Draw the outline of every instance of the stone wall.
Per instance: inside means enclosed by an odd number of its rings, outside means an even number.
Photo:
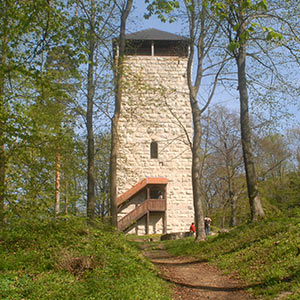
[[[189,144],[192,137],[192,117],[186,80],[186,70],[187,58],[177,57],[130,56],[126,58],[125,67],[126,76],[123,85],[123,101],[119,124],[120,150],[117,163],[117,180],[118,196],[146,177],[164,177],[168,179],[167,192],[167,232],[187,231],[193,219],[193,206],[191,174],[191,150]],[[150,215],[150,233],[162,233],[162,214]],[[150,159],[150,144],[153,140],[158,143],[158,159]],[[143,234],[145,230],[145,220],[141,219],[133,233]],[[128,212],[135,206],[130,204],[120,215]],[[140,199],[132,202],[137,203]]]

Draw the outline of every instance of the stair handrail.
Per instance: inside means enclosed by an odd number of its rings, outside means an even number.
[[[147,208],[147,200],[126,215],[118,221],[118,226],[119,230],[123,231],[124,229],[128,228],[133,221],[136,221],[147,213],[148,209]]]
[[[165,185],[168,183],[168,179],[163,177],[147,177],[132,187],[117,198],[117,207],[118,207],[125,202],[131,198],[139,192],[143,190],[147,185],[152,184],[156,184]]]
[[[118,221],[118,228],[121,232],[122,231],[127,228],[131,225],[133,221],[136,221],[142,217],[147,213],[151,211],[165,211],[166,209],[166,203],[165,199],[149,199],[147,200],[146,200],[140,205],[126,215]]]

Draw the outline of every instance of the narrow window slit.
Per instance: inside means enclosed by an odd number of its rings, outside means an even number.
[[[150,145],[150,158],[153,159],[157,159],[158,157],[158,143],[156,141],[152,141]]]

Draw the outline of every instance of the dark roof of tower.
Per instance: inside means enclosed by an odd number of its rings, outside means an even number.
[[[164,31],[159,30],[152,28],[144,30],[129,34],[126,35],[126,40],[156,40],[161,41],[165,40],[166,41],[185,41],[188,39],[185,37],[181,36],[171,33]]]

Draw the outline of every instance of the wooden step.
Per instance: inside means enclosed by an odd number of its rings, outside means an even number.
[[[166,209],[166,203],[165,199],[149,199],[145,201],[144,202],[118,221],[118,230],[123,231],[129,227],[136,221],[137,221],[149,212],[164,212]]]

